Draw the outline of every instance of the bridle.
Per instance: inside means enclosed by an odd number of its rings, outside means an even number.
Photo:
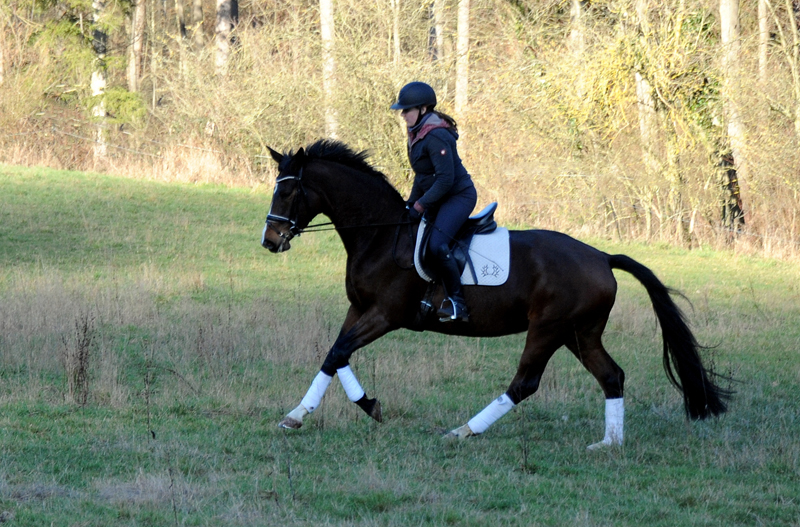
[[[395,262],[400,268],[407,269],[399,264],[396,253],[398,243],[400,235],[400,227],[404,225],[412,226],[413,222],[407,220],[396,222],[367,224],[336,227],[332,222],[319,223],[302,228],[298,226],[298,221],[300,198],[308,205],[308,195],[303,183],[303,167],[301,167],[297,175],[288,174],[280,176],[276,179],[270,210],[266,217],[265,225],[262,237],[262,246],[266,246],[266,229],[271,228],[281,239],[278,251],[282,250],[285,244],[295,237],[307,232],[317,232],[329,230],[338,230],[368,228],[375,228],[391,226],[397,226],[392,254]],[[297,181],[298,187],[290,206],[288,216],[283,216],[272,213],[272,207],[275,203],[279,184],[286,181]],[[283,232],[275,227],[274,222],[289,223],[288,232]],[[413,240],[412,234],[409,229],[409,237]],[[408,269],[413,268],[413,264]]]
[[[262,246],[266,239],[267,228],[271,228],[282,239],[279,248],[281,248],[294,237],[299,235],[303,232],[302,228],[298,227],[298,220],[300,201],[299,199],[302,195],[303,200],[307,202],[307,193],[302,183],[303,167],[301,167],[297,175],[289,175],[279,176],[276,180],[272,199],[270,209],[266,217],[265,226],[262,241]],[[277,215],[272,213],[272,207],[275,203],[279,184],[286,181],[298,181],[298,187],[289,209],[288,217]],[[280,230],[275,227],[274,222],[289,223],[289,228],[288,233]]]

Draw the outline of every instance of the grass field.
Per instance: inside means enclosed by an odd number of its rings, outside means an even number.
[[[345,311],[343,249],[333,233],[306,234],[288,253],[273,256],[258,245],[270,191],[136,181],[97,175],[0,166],[0,524],[37,526],[308,525],[492,525],[665,526],[800,525],[800,361],[800,264],[720,253],[587,240],[606,251],[626,253],[653,269],[666,283],[683,291],[693,304],[682,303],[701,342],[713,347],[704,354],[719,372],[733,376],[736,395],[724,417],[696,424],[685,421],[680,396],[669,384],[661,365],[661,338],[642,286],[620,272],[620,292],[606,335],[606,347],[626,372],[626,442],[623,448],[587,453],[585,447],[603,437],[603,397],[595,381],[565,349],[555,355],[538,392],[480,437],[461,442],[443,441],[440,433],[460,425],[506,389],[520,355],[522,336],[473,340],[399,331],[358,352],[352,364],[368,393],[384,403],[384,424],[376,424],[351,404],[336,380],[319,408],[300,431],[280,431],[276,422],[300,401],[334,338]]]

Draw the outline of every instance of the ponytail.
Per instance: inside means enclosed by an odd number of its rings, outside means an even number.
[[[439,111],[433,110],[436,115],[443,120],[455,131],[457,131],[457,124],[454,118],[444,113]]]

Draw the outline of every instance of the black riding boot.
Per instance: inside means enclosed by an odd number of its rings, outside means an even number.
[[[462,287],[457,263],[449,250],[447,250],[445,257],[439,259],[439,273],[447,296],[436,314],[440,317],[440,322],[448,322],[460,320],[468,323],[468,312],[463,295]]]

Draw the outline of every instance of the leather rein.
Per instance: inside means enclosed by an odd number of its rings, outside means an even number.
[[[396,265],[402,269],[412,269],[414,265],[407,267],[400,265],[396,254],[400,236],[400,230],[403,225],[412,225],[416,223],[409,220],[395,222],[362,224],[336,227],[333,222],[325,222],[307,226],[303,228],[298,226],[298,219],[300,202],[299,198],[302,194],[303,201],[307,204],[308,200],[307,192],[303,184],[303,166],[297,175],[289,175],[279,176],[276,180],[270,210],[266,217],[264,235],[266,235],[266,229],[271,228],[281,239],[281,246],[296,236],[309,232],[325,232],[323,231],[371,228],[377,228],[393,226],[397,227],[392,252],[393,259]],[[293,198],[289,211],[289,216],[281,216],[272,213],[272,204],[274,204],[278,189],[278,185],[285,181],[297,181],[298,189]],[[275,227],[274,222],[288,223],[290,227],[288,233],[283,232]],[[409,226],[409,238],[413,240],[413,231]],[[407,216],[407,210],[402,215]]]

